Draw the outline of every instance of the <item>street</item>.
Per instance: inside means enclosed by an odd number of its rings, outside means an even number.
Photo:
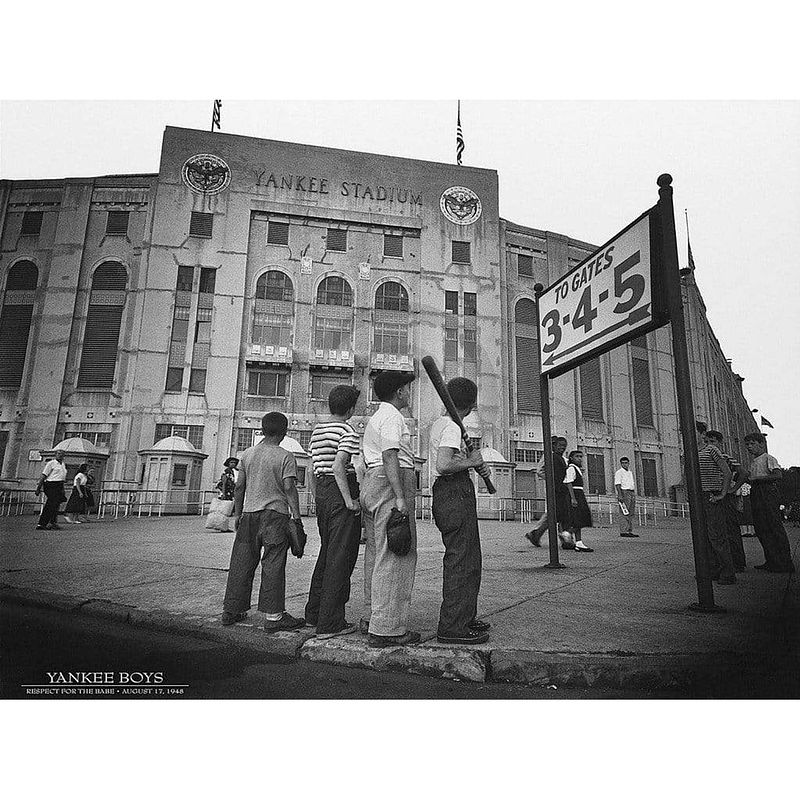
[[[115,673],[163,673],[165,685],[189,684],[179,692],[158,694],[141,692],[141,686],[131,686],[132,693],[123,695],[120,688],[113,694],[67,695],[75,699],[99,698],[272,699],[536,699],[642,698],[642,692],[567,690],[459,682],[400,673],[380,672],[287,660],[196,638],[136,628],[130,625],[54,610],[5,603],[0,612],[0,675],[3,699],[40,698],[54,695],[27,694],[23,685],[48,684],[48,673],[90,672]],[[658,692],[646,697],[677,697],[676,693]]]

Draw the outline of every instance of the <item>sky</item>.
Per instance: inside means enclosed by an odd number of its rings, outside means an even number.
[[[775,426],[768,432],[771,451],[783,465],[800,464],[800,426],[795,401],[800,394],[800,341],[797,318],[800,298],[796,236],[800,219],[800,101],[515,101],[462,99],[461,121],[466,142],[463,163],[499,171],[501,216],[516,222],[600,245],[657,200],[656,177],[664,171],[672,174],[680,262],[685,265],[687,232],[683,210],[687,208],[696,279],[707,304],[709,320],[734,370],[746,378],[743,387],[748,403]],[[38,101],[4,101],[0,107],[0,176],[7,179],[62,177],[158,171],[162,132],[167,125],[208,129],[213,101]],[[436,161],[453,162],[456,100],[302,100],[223,100],[223,132]]]

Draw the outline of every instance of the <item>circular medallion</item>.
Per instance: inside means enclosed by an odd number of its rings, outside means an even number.
[[[184,182],[193,192],[205,194],[216,194],[222,192],[228,187],[231,177],[231,171],[226,162],[217,156],[209,154],[198,154],[187,159],[182,168],[182,178]]]
[[[459,186],[455,186],[444,190],[440,200],[440,208],[443,215],[452,222],[458,225],[468,225],[477,221],[481,215],[482,207],[480,200],[475,192],[468,188]]]

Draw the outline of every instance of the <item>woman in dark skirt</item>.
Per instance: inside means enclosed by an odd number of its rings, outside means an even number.
[[[65,521],[69,523],[81,524],[76,516],[85,514],[86,510],[86,486],[87,482],[88,464],[85,463],[80,465],[73,481],[73,486],[72,493],[65,508]]]
[[[569,493],[571,509],[570,516],[570,530],[575,540],[575,552],[593,552],[593,549],[584,544],[581,537],[581,529],[587,527],[592,527],[592,516],[585,495],[582,469],[582,451],[571,451],[569,458],[569,463],[564,481]]]

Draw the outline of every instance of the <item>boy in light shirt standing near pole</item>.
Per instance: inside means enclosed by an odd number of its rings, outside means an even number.
[[[620,511],[619,518],[620,536],[630,538],[638,538],[638,535],[633,533],[633,515],[635,507],[635,482],[633,474],[629,467],[630,463],[628,457],[621,457],[620,462],[620,468],[615,472],[614,483]]]

